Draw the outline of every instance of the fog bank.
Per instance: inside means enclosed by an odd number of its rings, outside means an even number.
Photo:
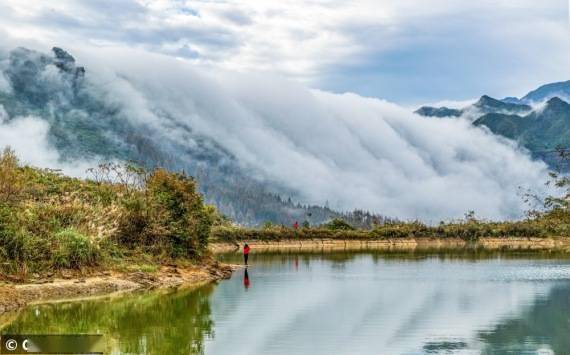
[[[471,209],[480,217],[495,219],[520,217],[526,207],[519,195],[519,188],[542,192],[547,178],[545,164],[531,161],[527,154],[512,143],[492,135],[464,120],[426,119],[413,114],[409,110],[379,99],[367,98],[352,94],[339,95],[307,88],[298,83],[265,73],[233,73],[193,66],[186,62],[141,51],[118,49],[79,49],[72,51],[79,63],[87,68],[86,79],[94,93],[119,109],[130,122],[151,127],[157,136],[175,142],[177,146],[192,146],[192,142],[185,133],[187,128],[197,134],[211,138],[234,156],[242,168],[253,177],[298,192],[296,198],[306,203],[324,204],[328,201],[332,207],[344,210],[360,208],[404,219],[418,218],[436,223],[440,219],[458,218]],[[12,138],[26,135],[17,125],[37,125],[32,119],[23,119],[0,127],[0,145],[11,144],[33,164],[52,165],[56,154],[39,139],[38,151],[32,154]],[[36,127],[38,134],[44,128]]]

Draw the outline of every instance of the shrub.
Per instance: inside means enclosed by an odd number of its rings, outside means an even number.
[[[13,202],[18,198],[22,188],[22,185],[18,178],[18,160],[15,155],[14,151],[6,147],[0,155],[0,201],[7,202]]]
[[[79,268],[82,266],[95,265],[99,258],[99,252],[87,236],[73,229],[67,229],[55,234],[55,238],[56,246],[53,252],[52,259],[53,265],[57,267],[74,268]]]
[[[149,175],[142,190],[133,192],[130,197],[125,199],[123,206],[124,212],[119,223],[118,239],[122,243],[129,245],[139,245],[155,252],[165,252],[172,257],[198,257],[206,250],[211,226],[216,218],[216,212],[213,207],[204,205],[202,197],[197,191],[195,181],[190,177],[180,174],[170,173],[162,169],[157,169]]]
[[[355,230],[355,228],[350,225],[346,222],[340,219],[334,219],[324,225],[324,228],[331,230],[344,230],[346,231],[351,230]]]
[[[72,268],[100,264],[105,256],[105,261],[115,261],[124,257],[140,258],[145,251],[153,256],[190,257],[200,256],[206,249],[212,223],[224,226],[228,221],[218,214],[215,208],[204,204],[193,179],[183,174],[170,173],[161,169],[147,172],[140,168],[107,163],[91,171],[95,180],[84,180],[63,176],[57,171],[21,166],[13,152],[9,149],[0,153],[0,260],[1,272],[25,274],[29,271],[39,271],[49,267]]]
[[[274,223],[270,221],[267,221],[263,223],[262,228],[264,230],[270,230],[274,228]]]

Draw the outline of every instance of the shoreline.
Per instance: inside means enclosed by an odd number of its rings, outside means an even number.
[[[288,239],[264,241],[260,240],[246,241],[253,251],[262,252],[299,250],[306,251],[360,251],[369,250],[392,251],[402,251],[450,249],[480,248],[490,250],[545,250],[570,251],[570,237],[553,237],[543,238],[533,237],[523,238],[519,237],[507,238],[480,238],[474,241],[470,241],[459,238],[403,238],[366,240],[350,239]],[[213,241],[209,246],[209,250],[215,254],[234,252],[238,250],[245,240],[239,243],[226,241]]]
[[[46,303],[71,302],[80,300],[120,296],[134,292],[167,289],[182,289],[198,287],[205,284],[229,278],[238,266],[210,261],[202,265],[172,265],[162,266],[155,272],[132,271],[134,272],[98,271],[87,276],[75,277],[56,277],[48,279],[41,279],[26,283],[5,283],[0,286],[0,316],[9,318],[27,305]],[[530,238],[481,238],[475,241],[469,241],[459,238],[406,238],[365,240],[343,239],[291,239],[264,241],[258,240],[247,241],[253,252],[260,253],[286,251],[325,252],[344,251],[351,252],[371,250],[386,251],[465,250],[479,248],[486,250],[521,251],[536,251],[541,250],[568,251],[570,256],[570,237],[544,238],[528,237]],[[212,241],[208,248],[212,254],[239,252],[242,242]]]
[[[9,315],[29,305],[46,303],[69,302],[88,299],[118,296],[139,291],[144,291],[164,289],[182,289],[198,287],[202,285],[231,277],[234,267],[214,261],[203,265],[187,266],[162,266],[155,272],[145,272],[141,271],[127,272],[103,271],[84,277],[78,277],[42,279],[29,283],[7,283],[0,286],[0,315]]]

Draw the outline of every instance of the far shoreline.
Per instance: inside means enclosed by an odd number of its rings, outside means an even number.
[[[342,251],[360,251],[373,250],[382,251],[447,250],[464,250],[468,248],[479,248],[489,250],[517,251],[526,250],[545,250],[568,251],[570,256],[570,237],[508,237],[500,238],[496,237],[480,238],[476,240],[466,240],[462,238],[450,238],[431,237],[427,238],[397,238],[364,240],[360,239],[331,239],[327,238],[319,239],[307,239],[297,238],[273,240],[265,240],[215,241],[211,242],[208,248],[214,254],[237,252],[245,241],[252,248],[252,252],[262,252],[295,251],[321,251],[325,252]]]

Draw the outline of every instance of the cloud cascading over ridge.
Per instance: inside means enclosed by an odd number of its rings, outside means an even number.
[[[130,121],[151,126],[157,134],[175,140],[180,144],[191,144],[175,129],[177,125],[188,126],[198,133],[213,139],[235,156],[241,164],[257,178],[297,191],[302,202],[323,204],[328,200],[334,207],[343,209],[362,208],[402,218],[419,218],[430,221],[461,217],[466,211],[473,210],[480,216],[488,218],[512,218],[521,216],[525,207],[518,193],[520,188],[529,188],[540,193],[547,178],[545,164],[533,161],[512,143],[492,135],[464,120],[426,120],[396,105],[381,100],[350,94],[339,95],[305,88],[301,84],[278,77],[265,74],[237,74],[228,72],[196,70],[192,65],[163,56],[130,50],[80,50],[80,62],[87,63],[87,78],[98,93],[120,105]]]

